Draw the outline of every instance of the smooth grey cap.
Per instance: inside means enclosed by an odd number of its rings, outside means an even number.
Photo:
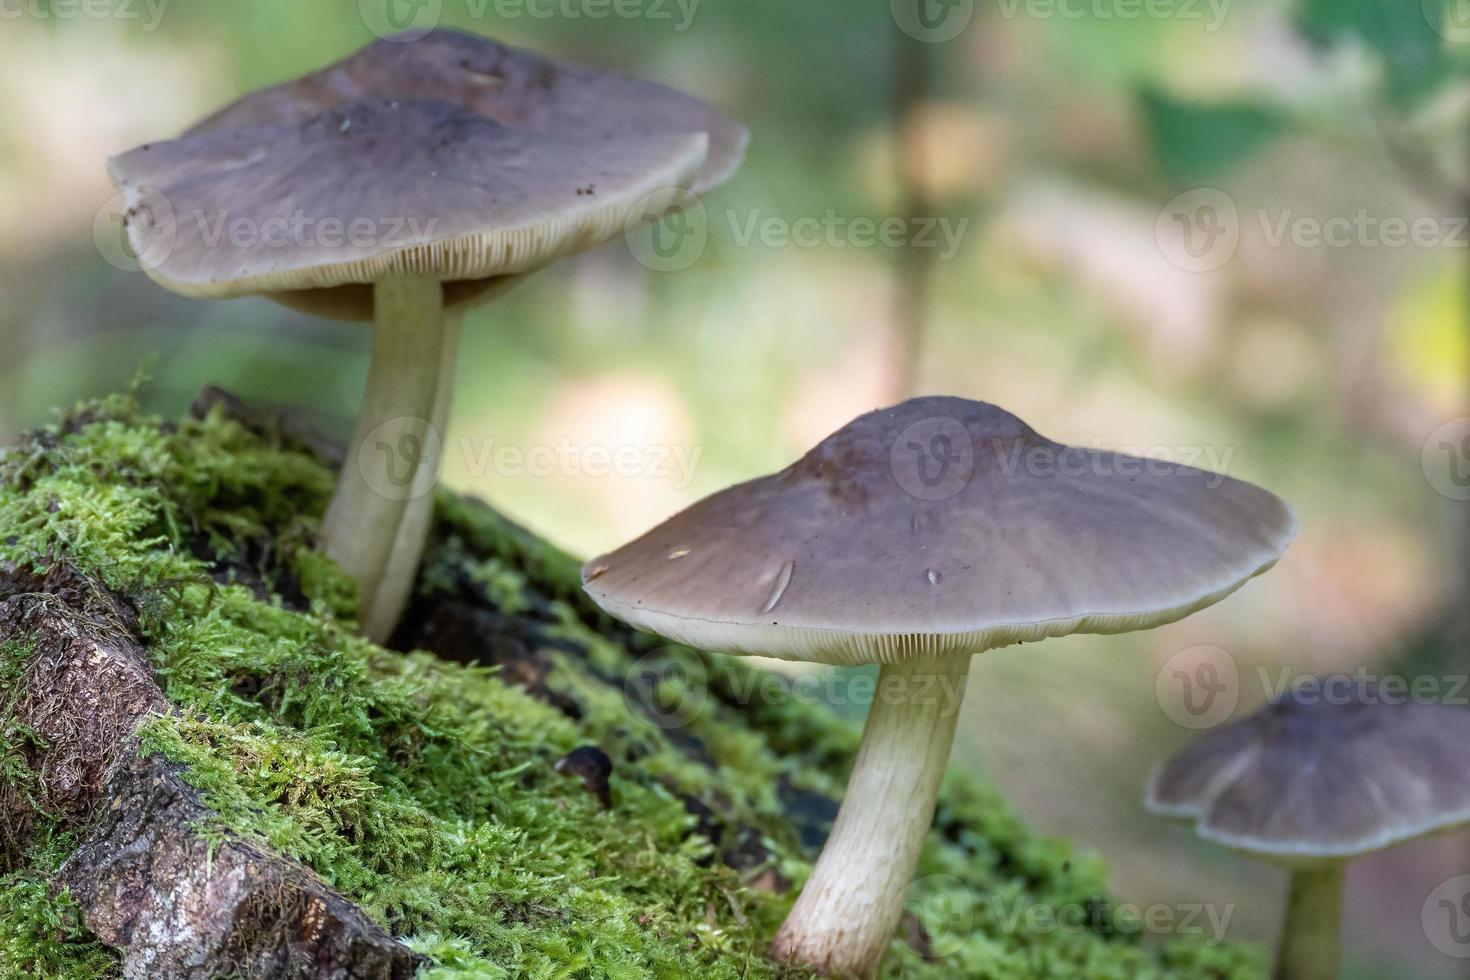
[[[527,132],[617,141],[636,135],[658,139],[702,132],[708,136],[709,154],[691,179],[690,188],[697,193],[724,182],[739,167],[749,138],[744,126],[700,100],[664,86],[620,74],[559,62],[484,37],[448,29],[437,29],[410,41],[401,37],[378,40],[337,63],[291,81],[251,93],[195,125],[189,133],[278,124],[299,124],[327,109],[347,103],[378,99],[442,100],[469,112]]]
[[[1199,836],[1239,851],[1289,865],[1340,861],[1470,822],[1470,711],[1442,704],[1411,701],[1346,676],[1291,692],[1252,716],[1204,735],[1155,771],[1145,792],[1145,807],[1153,813],[1195,821]]]
[[[294,290],[322,290],[407,275],[472,284],[525,272],[620,235],[636,208],[658,213],[680,199],[680,190],[706,158],[707,136],[697,132],[630,135],[620,139],[589,135],[527,133],[439,101],[376,100],[337,106],[301,121],[242,128],[231,127],[137,148],[109,162],[114,181],[129,195],[129,208],[151,207],[151,224],[129,221],[129,233],[141,254],[160,233],[158,211],[167,208],[171,242],[159,260],[146,266],[154,281],[184,295],[216,298]]]
[[[1255,486],[1198,469],[1054,443],[994,405],[954,398],[921,398],[859,417],[784,471],[719,492],[583,569],[583,587],[601,608],[634,626],[706,649],[839,664],[889,662],[921,654],[969,654],[1004,645],[1079,632],[1116,633],[1158,626],[1218,601],[1276,563],[1296,531],[1296,519],[1282,500]]]
[[[145,261],[144,267],[161,285],[190,296],[225,297],[261,292],[292,308],[339,319],[372,319],[374,278],[384,268],[455,270],[444,278],[444,305],[462,307],[500,294],[540,265],[602,243],[627,230],[623,221],[652,218],[728,178],[740,164],[749,137],[744,127],[700,100],[652,83],[551,60],[479,36],[439,29],[422,37],[381,39],[331,66],[243,97],[190,128],[182,139],[143,147],[110,161],[114,180],[128,195],[130,239],[153,255],[177,252],[160,246],[157,211],[204,207],[207,220],[228,206],[234,217],[259,218],[270,206],[292,218],[298,203],[287,182],[304,178],[314,189],[303,203],[334,219],[445,218],[445,187],[477,193],[453,199],[469,219],[458,242],[440,238],[396,256],[360,254],[342,261],[275,248],[273,256],[199,255],[190,242],[174,262]],[[428,131],[420,124],[363,138],[373,107],[440,104]],[[307,140],[342,126],[342,145],[333,157],[318,140],[311,163],[328,169],[306,171],[300,155]],[[233,184],[236,167],[256,195],[246,199]],[[171,157],[165,177],[156,159],[166,146]],[[532,204],[536,213],[507,212],[518,201]],[[432,142],[415,146],[412,138],[426,135]],[[410,195],[406,180],[423,186]]]

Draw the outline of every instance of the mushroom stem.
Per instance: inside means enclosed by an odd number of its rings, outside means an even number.
[[[1292,875],[1289,897],[1274,976],[1276,980],[1332,980],[1337,976],[1340,953],[1340,925],[1343,896],[1344,862],[1337,862],[1327,865],[1296,869]]]
[[[805,963],[827,974],[871,976],[876,973],[899,920],[924,839],[932,822],[939,790],[948,761],[971,658],[967,655],[913,658],[883,665],[847,791],[830,835],[809,880],[773,942],[769,953],[779,961]]]
[[[427,278],[403,277],[380,281],[374,285],[375,316],[371,367],[349,452],[321,529],[324,549],[359,585],[359,621],[375,624],[371,637],[381,642],[393,627],[374,613],[374,605],[411,499],[430,495],[438,464],[438,433],[430,430],[443,368],[442,351],[446,340],[441,283]]]
[[[434,514],[434,494],[431,490],[409,501],[385,572],[373,601],[364,611],[363,630],[377,642],[385,642],[391,635],[407,606],[427,542]],[[438,386],[431,422],[441,440],[446,436],[454,394],[457,361],[462,329],[462,316],[457,312],[446,312]]]

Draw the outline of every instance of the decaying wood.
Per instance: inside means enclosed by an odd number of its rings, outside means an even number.
[[[23,573],[11,566],[0,566],[0,643],[32,651],[19,675],[0,678],[0,730],[6,737],[5,754],[17,758],[32,777],[20,782],[0,780],[0,868],[14,862],[28,840],[34,820],[41,814],[57,816],[70,826],[83,820],[104,793],[112,763],[126,750],[139,721],[149,714],[167,710],[167,703],[133,637],[137,627],[132,609],[62,566],[43,574]]]
[[[58,885],[71,889],[87,925],[103,942],[120,950],[126,977],[192,980],[226,976],[299,978],[303,980],[405,980],[413,975],[420,961],[304,866],[230,834],[209,841],[200,833],[210,814],[173,763],[137,754],[136,729],[150,715],[170,710],[138,639],[136,618],[128,605],[88,580],[61,567],[39,576],[0,566],[0,645],[30,651],[19,674],[0,681],[0,730],[13,733],[6,751],[19,756],[31,776],[21,782],[0,782],[0,865],[17,860],[39,816],[78,830],[81,846],[60,870]]]
[[[174,768],[160,759],[131,755],[114,767],[105,805],[82,846],[62,868],[61,879],[82,906],[88,927],[105,943],[125,950],[128,976],[208,979],[218,976],[317,978],[324,980],[395,980],[412,976],[418,964],[414,955],[371,923],[361,911],[298,864],[235,839],[211,848],[192,828],[208,815]]]

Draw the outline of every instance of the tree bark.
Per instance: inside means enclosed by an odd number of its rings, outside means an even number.
[[[409,980],[421,960],[305,867],[238,837],[205,839],[199,829],[210,813],[173,763],[138,754],[137,727],[150,716],[170,711],[138,638],[136,617],[127,604],[98,585],[60,566],[38,576],[0,566],[0,646],[20,658],[17,681],[12,674],[0,690],[0,729],[26,734],[8,746],[31,775],[24,780],[0,782],[0,869],[19,860],[34,824],[43,819],[77,831],[81,844],[59,871],[58,884],[71,890],[87,927],[105,944],[120,950],[125,978],[205,980],[221,976],[294,978],[298,980]]]

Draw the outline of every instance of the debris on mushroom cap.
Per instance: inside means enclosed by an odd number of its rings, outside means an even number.
[[[725,181],[739,165],[749,137],[744,127],[700,100],[655,83],[572,64],[562,64],[481,36],[438,28],[412,41],[401,37],[378,40],[337,63],[297,79],[247,95],[189,130],[189,134],[271,124],[298,124],[341,104],[377,98],[438,100],[518,129],[602,139],[624,139],[631,135],[666,137],[702,132],[709,136],[709,155],[695,175],[691,187],[696,193]]]
[[[171,214],[170,248],[147,272],[159,283],[184,295],[214,297],[343,286],[398,275],[424,276],[451,282],[526,272],[621,234],[635,206],[658,213],[681,198],[679,189],[706,158],[707,138],[703,133],[627,136],[618,140],[561,134],[529,134],[439,101],[376,101],[334,107],[304,121],[259,127],[223,129],[131,151],[110,161],[113,178],[127,193],[165,202]],[[593,198],[574,193],[591,180],[600,188]],[[130,236],[158,235],[158,229],[130,229]],[[133,243],[142,253],[150,242],[141,238]]]
[[[865,415],[838,431],[785,471],[719,492],[584,568],[584,589],[604,610],[640,628],[709,649],[836,663],[888,662],[919,654],[965,653],[1075,632],[1123,632],[1169,623],[1224,597],[1275,563],[1295,533],[1296,519],[1281,499],[1252,485],[1189,467],[1057,444],[995,406],[954,398],[923,398]]]
[[[1201,837],[1244,852],[1290,865],[1339,860],[1385,848],[1419,836],[1470,823],[1470,711],[1443,704],[1411,701],[1345,675],[1297,689],[1250,717],[1207,734],[1163,765],[1150,781],[1144,805],[1154,813],[1195,819]]]

